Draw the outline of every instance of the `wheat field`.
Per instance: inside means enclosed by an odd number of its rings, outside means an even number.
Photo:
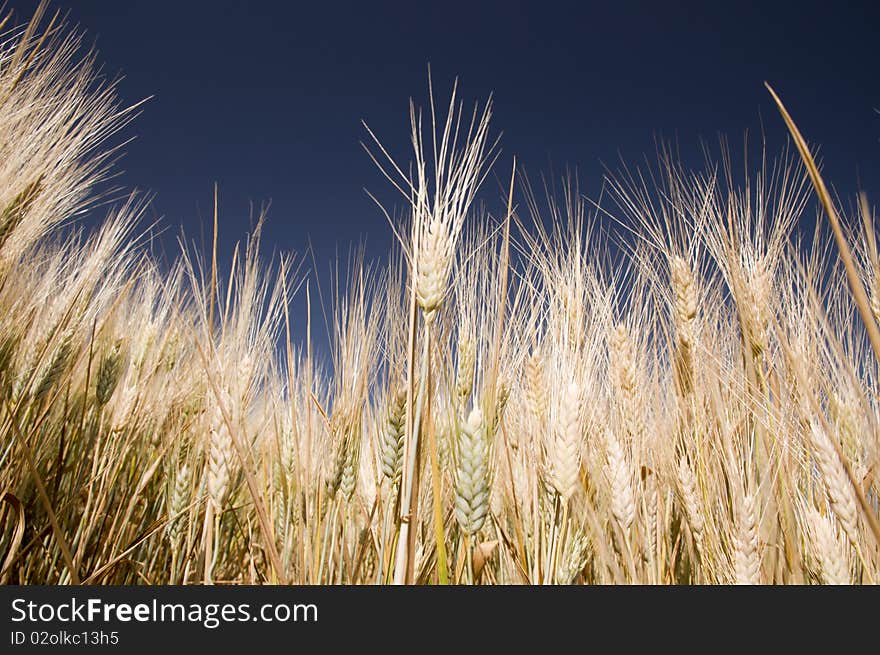
[[[499,170],[490,104],[431,95],[425,109],[411,105],[412,152],[393,157],[366,126],[367,150],[405,209],[387,208],[395,252],[380,265],[356,256],[338,265],[328,307],[329,352],[321,356],[312,345],[319,278],[300,277],[297,257],[266,258],[260,251],[260,223],[238,246],[230,267],[184,244],[171,264],[155,261],[137,234],[147,202],[138,194],[115,204],[94,231],[70,225],[75,216],[97,204],[118,152],[111,139],[139,110],[120,106],[114,86],[98,77],[94,56],[80,57],[81,36],[41,10],[27,26],[0,19],[0,583],[6,584],[872,584],[880,580],[880,451],[877,364],[880,359],[880,267],[872,207],[860,196],[846,216],[828,192],[805,141],[774,93],[791,140],[777,157],[765,152],[743,179],[725,151],[701,170],[688,170],[664,147],[649,168],[624,168],[609,177],[600,212],[570,177],[537,192],[517,170]],[[475,200],[489,174],[509,182],[507,204],[495,217]],[[305,296],[307,312],[292,311],[293,295]]]

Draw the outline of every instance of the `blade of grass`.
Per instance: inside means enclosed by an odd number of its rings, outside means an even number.
[[[765,82],[766,87],[773,98],[794,140],[809,174],[832,229],[841,259],[844,265],[851,291],[864,324],[877,362],[880,363],[880,331],[872,314],[868,297],[860,278],[855,262],[827,188],[820,174],[814,159],[802,135],[779,97],[770,85]]]
[[[55,536],[61,550],[63,558],[70,574],[71,582],[77,586],[80,582],[79,577],[73,563],[73,559],[69,545],[62,531],[48,496],[45,486],[37,468],[32,451],[19,427],[17,419],[9,405],[9,401],[5,400],[10,423],[21,447],[24,452],[41,500],[49,518]]]

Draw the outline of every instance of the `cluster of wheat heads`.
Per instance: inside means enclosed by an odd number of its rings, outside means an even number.
[[[4,583],[412,583],[535,584],[872,583],[880,579],[876,324],[880,311],[880,272],[872,214],[864,199],[849,225],[834,215],[836,248],[822,227],[807,235],[797,226],[816,216],[809,180],[822,182],[795,129],[808,172],[793,153],[762,161],[746,180],[736,182],[726,158],[702,171],[687,172],[664,150],[648,171],[620,172],[609,181],[616,239],[612,242],[573,180],[541,198],[513,174],[506,208],[497,219],[474,206],[475,194],[497,158],[489,102],[465,113],[453,94],[446,114],[411,110],[414,164],[395,163],[374,135],[369,151],[405,199],[404,220],[391,219],[399,246],[383,268],[355,257],[336,278],[328,315],[331,349],[326,365],[311,351],[312,314],[291,312],[292,260],[271,268],[260,262],[258,229],[236,253],[228,274],[185,247],[175,263],[159,267],[133,234],[144,204],[123,202],[92,235],[57,227],[94,202],[95,184],[106,177],[113,150],[101,144],[133,115],[95,75],[91,58],[77,59],[78,39],[53,25],[38,30],[39,15],[28,27],[3,32],[0,47],[0,580]],[[315,281],[299,287],[311,305]]]

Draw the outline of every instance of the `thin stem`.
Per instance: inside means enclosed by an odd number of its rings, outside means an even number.
[[[413,485],[418,454],[418,441],[422,408],[426,387],[429,356],[430,328],[430,322],[426,320],[425,325],[422,364],[419,387],[416,400],[409,442],[407,467],[404,472],[403,493],[400,506],[400,519],[401,527],[399,532],[394,584],[404,584],[408,562],[408,550],[406,546],[409,539],[409,529],[412,516],[412,509]]]

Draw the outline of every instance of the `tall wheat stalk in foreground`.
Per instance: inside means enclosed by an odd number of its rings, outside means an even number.
[[[92,234],[68,224],[83,210],[94,206],[116,150],[108,141],[134,114],[95,73],[93,56],[78,58],[80,39],[51,19],[43,29],[43,6],[28,26],[15,29],[4,19],[0,55],[0,579],[4,583],[413,583],[534,584],[874,583],[880,580],[880,432],[878,428],[878,259],[873,209],[863,196],[851,221],[837,213],[803,137],[782,110],[807,171],[787,149],[738,177],[727,148],[703,170],[687,170],[662,147],[656,163],[610,175],[602,213],[593,214],[575,179],[547,183],[544,198],[535,194],[524,175],[515,176],[499,220],[475,199],[499,152],[490,133],[491,102],[464,114],[454,89],[445,118],[410,108],[414,163],[407,167],[373,138],[375,158],[406,202],[390,223],[398,241],[386,264],[370,264],[360,254],[337,264],[326,314],[331,352],[322,358],[311,344],[325,285],[300,274],[295,257],[266,262],[259,252],[262,218],[222,271],[214,251],[206,257],[181,239],[181,256],[166,266],[154,261],[134,231],[146,204],[135,196],[119,202]],[[813,214],[811,181],[832,229],[801,230]],[[293,292],[305,294],[306,312],[291,311]]]

